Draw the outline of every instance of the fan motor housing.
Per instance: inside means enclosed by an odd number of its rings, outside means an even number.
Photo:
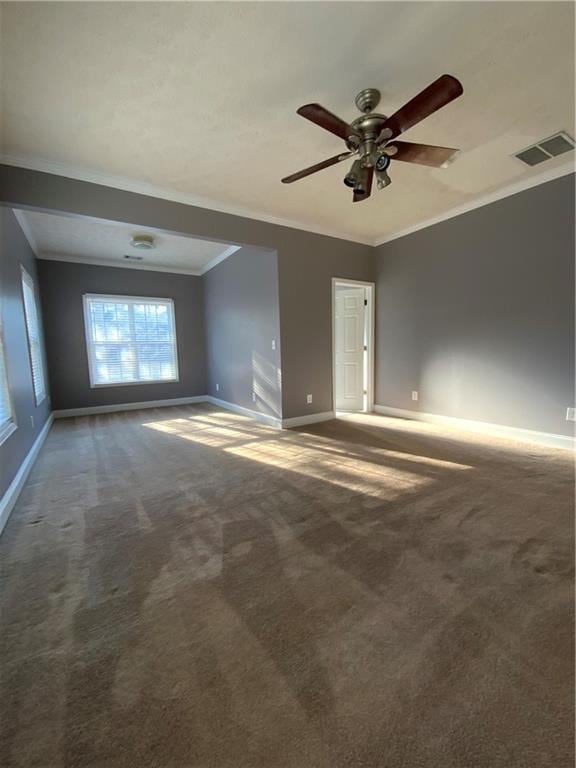
[[[387,118],[386,116],[378,113],[369,113],[359,117],[350,124],[355,132],[361,139],[361,145],[368,141],[373,141],[378,137]],[[346,143],[349,150],[354,151],[355,148],[352,142],[347,140]]]
[[[382,130],[382,128],[387,118],[383,115],[375,113],[371,113],[366,115],[361,116],[351,123],[351,126],[360,138],[359,146],[354,146],[353,142],[346,141],[348,148],[352,151],[357,150],[367,166],[374,166],[374,153],[377,148],[376,142]]]
[[[383,125],[387,118],[386,116],[378,113],[368,113],[370,114],[363,115],[354,120],[351,125],[361,136],[378,135],[381,130]]]

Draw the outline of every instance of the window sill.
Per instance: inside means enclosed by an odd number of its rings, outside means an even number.
[[[0,446],[9,438],[11,434],[16,431],[17,427],[16,422],[10,422],[9,424],[0,429]]]
[[[152,384],[162,384],[179,383],[178,377],[173,379],[167,379],[149,380],[125,382],[97,383],[91,383],[90,385],[91,389],[110,388],[116,387],[133,386]]]

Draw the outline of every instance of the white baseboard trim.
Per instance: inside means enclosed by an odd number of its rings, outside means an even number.
[[[231,402],[218,399],[212,396],[205,396],[204,401],[233,412],[250,417],[260,422],[280,429],[284,424],[280,418],[241,406]]]
[[[425,422],[486,435],[552,447],[573,450],[575,446],[575,441],[573,437],[530,430],[448,416],[415,411],[374,404],[374,411],[383,415]]]
[[[336,418],[334,410],[328,412],[324,412],[289,418],[282,420],[282,428],[292,428],[330,420]]]
[[[208,395],[183,398],[176,398],[161,400],[96,406],[58,410],[53,411],[54,418],[62,418],[77,417],[134,410],[146,409],[202,403],[209,403],[216,406],[254,419],[260,422],[276,428],[291,428],[334,419],[335,415],[334,411],[312,414],[284,419],[251,409]]]
[[[22,463],[17,473],[6,491],[0,501],[0,534],[1,534],[21,492],[27,478],[33,466],[41,448],[48,434],[53,421],[53,415],[50,414],[45,424]]]
[[[196,403],[207,402],[207,397],[203,395],[183,398],[173,398],[161,400],[107,405],[57,410],[53,412],[54,418],[64,418],[117,412],[155,408],[169,406],[187,405]]]

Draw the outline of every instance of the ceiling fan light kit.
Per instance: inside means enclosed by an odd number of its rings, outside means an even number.
[[[359,175],[362,169],[362,162],[359,158],[353,162],[353,163],[348,173],[344,178],[344,184],[350,188],[354,188],[358,182]]]
[[[282,183],[291,183],[352,157],[357,156],[344,179],[344,184],[353,189],[353,202],[364,200],[370,196],[374,175],[379,190],[392,183],[387,171],[392,159],[436,168],[445,167],[454,160],[459,151],[451,148],[397,141],[396,137],[463,94],[462,84],[453,75],[443,75],[389,117],[374,111],[380,102],[381,94],[376,88],[365,88],[356,95],[355,104],[362,115],[349,124],[317,103],[302,106],[297,110],[298,114],[342,139],[349,150],[282,179]]]

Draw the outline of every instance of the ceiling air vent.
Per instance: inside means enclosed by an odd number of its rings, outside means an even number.
[[[574,149],[574,141],[566,132],[560,132],[524,150],[513,155],[528,166],[534,166]]]
[[[132,261],[143,261],[143,257],[139,255],[128,255],[128,254],[123,256],[124,259]]]

